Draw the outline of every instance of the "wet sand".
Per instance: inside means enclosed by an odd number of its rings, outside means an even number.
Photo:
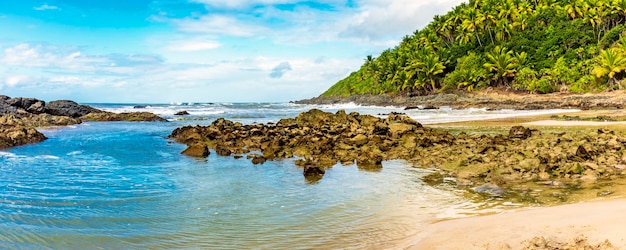
[[[626,125],[626,122],[622,121],[570,121],[548,120],[540,120],[538,121],[528,122],[520,124],[523,126],[556,126],[563,127],[572,126],[570,127],[583,126],[587,127],[590,126],[607,126]]]
[[[527,208],[517,211],[511,211],[499,214],[481,216],[437,222],[428,226],[416,236],[408,249],[413,250],[427,249],[431,250],[438,249],[545,249],[547,248],[528,248],[529,241],[536,237],[542,237],[558,242],[572,242],[585,237],[590,245],[596,245],[608,240],[614,248],[600,247],[591,249],[626,249],[626,198],[608,200],[594,201],[550,207],[534,208]]]

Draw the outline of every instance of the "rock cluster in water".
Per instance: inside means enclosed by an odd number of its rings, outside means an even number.
[[[82,123],[83,120],[98,121],[166,121],[166,120],[151,113],[143,112],[117,114],[96,109],[86,105],[82,105],[72,101],[66,100],[53,101],[48,103],[34,98],[12,98],[4,95],[0,95],[0,149],[42,141],[46,139],[44,135],[34,129],[35,127],[58,126],[64,126]]]
[[[443,174],[430,176],[429,182],[435,184],[443,181],[443,175],[455,177],[459,185],[478,186],[487,183],[494,186],[483,186],[485,190],[499,194],[498,186],[529,181],[544,181],[548,184],[560,183],[556,180],[594,181],[604,178],[611,178],[626,175],[626,136],[609,131],[546,133],[519,126],[512,127],[508,134],[476,134],[461,132],[456,135],[444,130],[428,128],[405,115],[393,113],[384,118],[339,111],[335,114],[314,110],[299,114],[296,118],[283,119],[275,124],[263,124],[245,125],[220,118],[208,126],[188,126],[176,129],[170,136],[179,142],[185,143],[190,146],[184,153],[192,156],[207,157],[211,148],[219,155],[241,157],[246,154],[256,164],[270,160],[297,157],[296,164],[303,167],[305,176],[323,176],[326,169],[338,163],[348,165],[356,163],[359,168],[373,170],[381,168],[381,161],[401,159],[413,162],[422,167],[439,169]]]

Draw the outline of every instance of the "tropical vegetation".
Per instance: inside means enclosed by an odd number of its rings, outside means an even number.
[[[423,95],[458,89],[470,91],[492,87],[510,90],[522,90],[537,93],[607,91],[624,88],[626,73],[626,0],[472,0],[455,7],[445,15],[437,16],[424,28],[404,37],[398,46],[386,50],[377,57],[368,56],[361,68],[327,90],[322,96],[345,96],[359,94],[390,94]]]

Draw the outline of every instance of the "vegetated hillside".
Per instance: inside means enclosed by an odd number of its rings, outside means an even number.
[[[424,95],[452,89],[464,89],[469,91],[489,87],[500,87],[542,93],[565,91],[575,92],[606,91],[623,88],[626,66],[626,0],[473,0],[457,6],[443,16],[435,16],[432,22],[423,29],[405,37],[397,47],[385,51],[377,57],[368,56],[360,69],[327,90],[322,96],[346,96],[358,94],[393,94]]]

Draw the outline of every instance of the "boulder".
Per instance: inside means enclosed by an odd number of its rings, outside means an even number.
[[[46,105],[46,113],[53,114],[51,115],[66,116],[76,118],[86,115],[93,112],[98,112],[98,110],[86,105],[81,105],[73,101],[67,100],[61,100],[57,101],[52,101]]]
[[[4,149],[16,146],[39,142],[43,141],[47,139],[43,134],[31,127],[4,125],[0,125],[0,149]]]
[[[509,137],[511,138],[522,139],[526,139],[532,136],[532,130],[528,128],[526,128],[522,126],[513,126],[509,131]]]
[[[325,174],[325,170],[322,167],[310,165],[305,165],[304,168],[303,175],[306,177],[321,177]]]
[[[190,146],[181,153],[188,156],[196,157],[203,158],[209,157],[210,153],[208,147],[205,143],[197,143]]]
[[[189,115],[191,114],[184,110],[182,111],[180,111],[174,114],[177,116]]]
[[[10,99],[4,101],[4,102],[9,105],[18,108],[16,109],[21,109],[34,114],[40,114],[45,112],[45,102],[42,101],[34,98],[12,98]]]

